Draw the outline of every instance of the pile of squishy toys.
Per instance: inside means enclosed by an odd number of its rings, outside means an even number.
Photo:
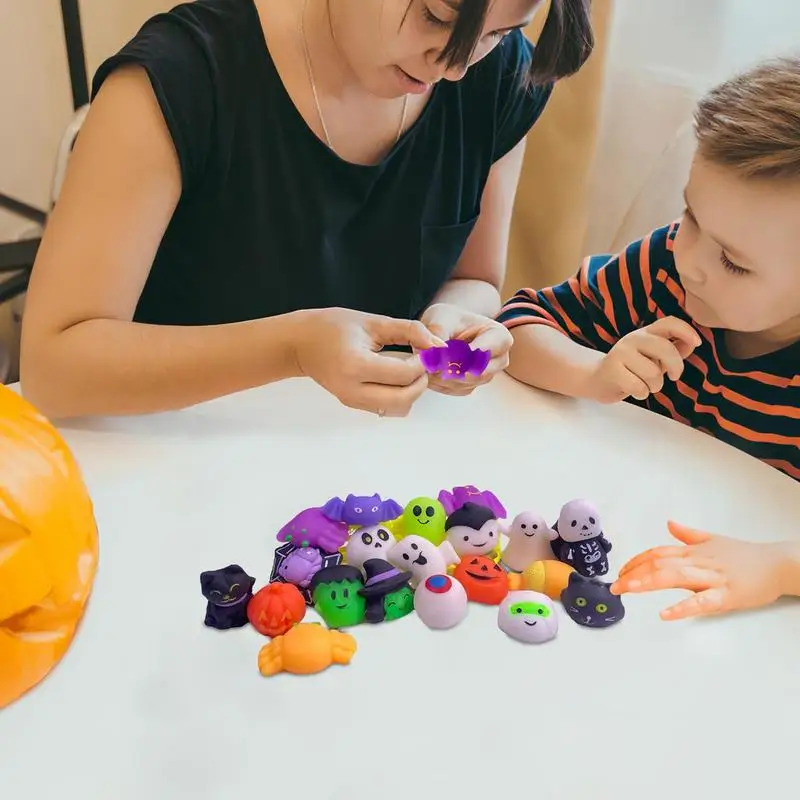
[[[626,610],[602,577],[608,573],[611,544],[605,536],[597,509],[586,499],[567,501],[552,527],[536,512],[524,511],[505,524],[506,509],[493,493],[464,485],[431,497],[416,497],[404,506],[378,495],[334,497],[322,506],[305,509],[280,529],[269,583],[254,593],[255,579],[236,564],[201,574],[201,591],[207,602],[205,625],[223,630],[251,625],[261,634],[273,639],[258,652],[258,669],[264,677],[283,672],[306,674],[319,672],[334,664],[349,664],[357,648],[355,639],[341,629],[396,620],[414,612],[431,629],[450,629],[466,619],[470,602],[498,606],[497,626],[507,635],[523,643],[536,644],[552,640],[559,632],[555,601],[560,601],[570,619],[583,627],[606,628],[622,620]],[[308,606],[313,607],[326,624],[303,622]]]

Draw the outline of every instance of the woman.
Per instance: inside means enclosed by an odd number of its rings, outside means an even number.
[[[308,375],[348,405],[383,415],[404,415],[427,386],[449,392],[472,390],[473,382],[456,390],[427,377],[417,359],[390,359],[377,352],[389,345],[423,348],[457,335],[494,354],[486,380],[506,365],[510,336],[490,318],[499,310],[511,209],[522,160],[523,139],[545,106],[553,81],[578,69],[593,47],[587,0],[554,0],[535,53],[522,35],[540,0],[196,0],[154,17],[124,49],[101,66],[94,80],[92,105],[76,144],[57,207],[50,218],[31,279],[23,328],[21,374],[24,393],[49,417],[144,413],[178,408],[287,377]]]

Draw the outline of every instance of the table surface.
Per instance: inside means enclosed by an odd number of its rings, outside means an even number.
[[[93,597],[79,635],[64,661],[38,689],[0,714],[0,796],[92,800],[213,800],[249,796],[334,800],[456,797],[482,799],[530,795],[545,800],[591,796],[606,800],[769,796],[794,783],[800,604],[785,600],[764,611],[676,623],[661,622],[658,611],[680,592],[627,597],[625,621],[605,631],[580,628],[563,614],[557,640],[527,647],[508,639],[496,627],[496,609],[473,605],[464,624],[446,633],[427,630],[415,615],[388,624],[353,629],[359,648],[351,664],[308,677],[258,675],[256,654],[266,641],[250,628],[221,632],[205,628],[198,573],[237,561],[262,584],[269,578],[276,530],[299,510],[349,492],[407,499],[468,483],[495,490],[512,514],[533,507],[554,520],[562,503],[580,495],[596,501],[611,541],[612,574],[634,553],[668,540],[665,519],[762,541],[795,535],[800,514],[800,486],[777,472],[689,428],[629,406],[604,407],[543,395],[502,376],[466,399],[427,393],[406,420],[381,419],[344,408],[309,381],[289,381],[176,413],[74,424],[61,428],[84,470],[101,534],[101,561]]]

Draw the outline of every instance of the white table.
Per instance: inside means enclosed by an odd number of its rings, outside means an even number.
[[[101,537],[101,566],[84,626],[63,663],[38,689],[0,715],[0,796],[40,800],[227,800],[250,797],[308,800],[531,797],[540,800],[639,800],[771,797],[795,782],[800,604],[786,601],[763,612],[679,623],[660,622],[657,612],[679,593],[627,597],[627,619],[606,631],[580,628],[562,614],[559,638],[544,646],[523,646],[508,639],[496,628],[496,608],[473,606],[463,626],[447,632],[430,632],[416,617],[352,630],[360,646],[351,664],[310,677],[260,677],[256,654],[265,640],[249,628],[222,633],[204,628],[199,572],[238,562],[262,583],[269,577],[276,529],[303,508],[351,491],[407,499],[469,482],[496,491],[512,514],[532,506],[554,520],[563,501],[583,495],[597,502],[612,542],[612,572],[639,550],[668,540],[665,519],[761,540],[798,535],[800,487],[775,471],[685,427],[625,405],[605,408],[542,396],[503,376],[468,399],[426,395],[406,420],[381,419],[344,409],[310,382],[291,382],[235,396],[179,413],[65,427],[93,495]]]

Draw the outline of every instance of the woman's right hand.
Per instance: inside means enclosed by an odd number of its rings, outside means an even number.
[[[445,344],[418,321],[404,320],[341,308],[326,308],[300,312],[299,330],[294,343],[294,353],[300,373],[313,379],[347,406],[385,416],[402,417],[408,414],[413,404],[427,388],[428,377],[418,357],[399,357],[379,352],[384,346],[393,345],[409,346],[418,350]]]

